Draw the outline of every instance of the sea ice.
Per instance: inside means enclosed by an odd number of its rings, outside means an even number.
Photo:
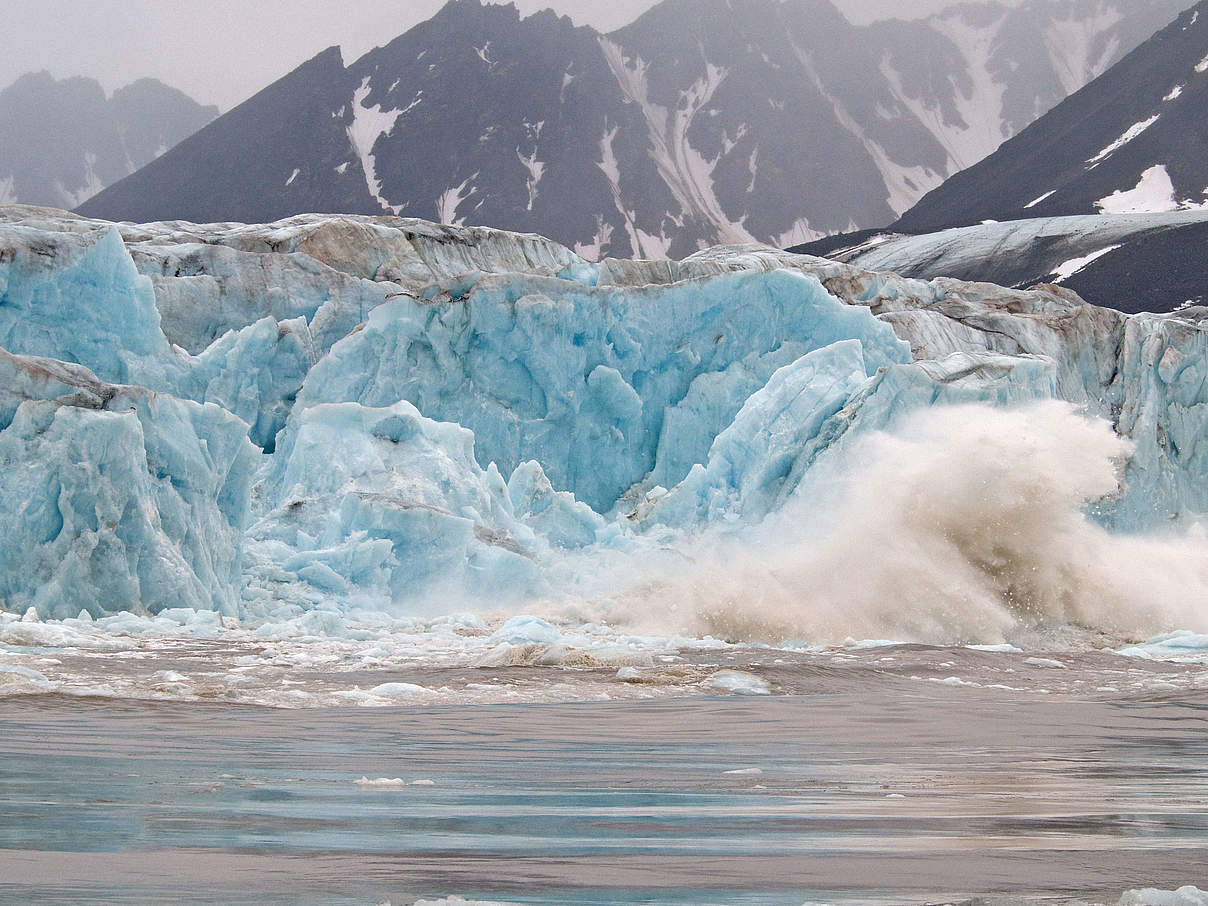
[[[1173,891],[1146,888],[1127,891],[1120,899],[1119,906],[1208,906],[1208,892],[1188,884]]]

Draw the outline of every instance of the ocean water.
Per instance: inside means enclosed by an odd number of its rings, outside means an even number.
[[[1164,661],[1094,647],[1095,639],[1062,632],[1033,640],[1046,652],[866,643],[808,650],[720,644],[653,655],[651,666],[394,664],[374,669],[341,660],[334,643],[284,644],[241,640],[234,631],[210,640],[137,639],[129,650],[42,654],[55,691],[7,695],[0,705],[0,899],[16,903],[393,903],[478,901],[532,904],[732,904],[1117,903],[1127,889],[1204,884],[1208,863],[1208,670],[1199,655]]]

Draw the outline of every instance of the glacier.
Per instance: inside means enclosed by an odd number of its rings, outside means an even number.
[[[0,513],[8,530],[0,540],[0,610],[47,619],[205,611],[266,626],[312,614],[381,613],[424,616],[530,605],[571,595],[616,595],[647,578],[634,564],[687,558],[700,537],[760,538],[760,532],[820,531],[809,505],[860,476],[871,438],[895,434],[923,411],[1012,411],[1057,400],[1112,425],[1121,445],[1109,449],[1119,473],[1072,503],[1107,533],[1178,533],[1195,570],[1205,555],[1194,526],[1208,509],[1208,309],[1134,316],[1092,306],[1058,285],[1019,290],[942,278],[922,281],[754,245],[716,246],[679,261],[590,261],[543,237],[389,217],[305,215],[272,224],[107,223],[51,209],[0,206]],[[971,641],[1000,641],[997,625]]]

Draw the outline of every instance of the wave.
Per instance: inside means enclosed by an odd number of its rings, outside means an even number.
[[[1007,410],[978,405],[939,407],[916,412],[891,433],[873,433],[847,448],[844,458],[797,492],[777,515],[741,539],[705,535],[680,547],[682,567],[634,565],[629,589],[591,601],[601,616],[647,630],[775,644],[790,638],[830,644],[850,636],[941,644],[1000,642],[1028,628],[1074,624],[1119,638],[1140,638],[1173,628],[1208,628],[1208,541],[1199,525],[1181,534],[1134,536],[1111,534],[1090,517],[1098,503],[1121,492],[1121,473],[1132,447],[1103,420],[1086,417],[1070,404],[1050,401]]]

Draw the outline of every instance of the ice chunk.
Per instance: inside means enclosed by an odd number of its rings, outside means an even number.
[[[406,781],[400,778],[385,778],[385,777],[369,779],[366,775],[352,782],[362,789],[375,790],[394,790],[406,788]]]
[[[162,331],[151,282],[138,274],[115,226],[103,227],[87,233],[53,231],[0,222],[0,244],[12,249],[12,254],[0,255],[0,345],[13,353],[47,357],[84,365],[104,380],[116,383],[145,382],[145,375],[153,375],[155,384],[164,384],[164,375],[177,365]]]
[[[867,377],[860,341],[847,339],[808,354],[775,372],[765,386],[748,398],[731,424],[716,437],[709,451],[706,467],[696,466],[673,493],[654,501],[658,520],[680,524],[715,520],[728,511],[757,521],[771,509],[802,450],[817,437],[823,423],[841,409]]]
[[[1208,906],[1208,892],[1193,886],[1187,885],[1171,891],[1148,888],[1127,891],[1120,899],[1119,906]]]
[[[742,671],[725,669],[717,671],[708,681],[708,685],[713,688],[732,692],[737,694],[764,695],[770,694],[771,686],[769,682],[753,674]]]
[[[540,643],[549,644],[557,642],[561,639],[561,633],[556,627],[544,620],[534,616],[520,615],[510,619],[493,634],[492,638],[512,644],[533,643]]]
[[[419,699],[426,698],[435,694],[433,690],[417,684],[398,682],[391,682],[376,686],[369,690],[370,694],[384,698]]]
[[[594,543],[606,524],[605,520],[587,505],[578,501],[568,492],[555,490],[538,462],[530,460],[519,465],[508,480],[508,494],[516,517],[554,546],[564,548],[580,548]]]

